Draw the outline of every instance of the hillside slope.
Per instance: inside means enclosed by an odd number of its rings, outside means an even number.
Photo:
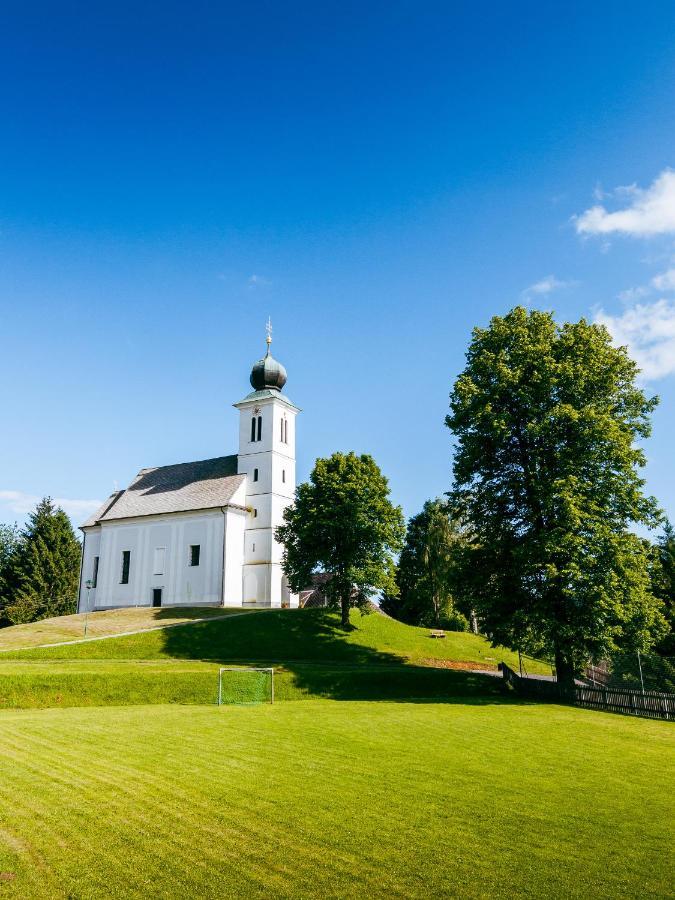
[[[325,610],[270,610],[250,613],[246,615],[107,640],[3,654],[2,659],[123,659],[134,660],[187,659],[219,662],[282,664],[293,662],[327,663],[354,666],[373,665],[460,666],[494,669],[502,659],[514,668],[518,665],[517,654],[504,648],[493,648],[483,637],[467,633],[448,632],[445,639],[431,639],[429,629],[412,627],[375,613],[363,615],[356,610],[352,611],[353,631],[345,632],[340,628],[338,614]],[[530,672],[549,672],[549,666],[529,659],[526,666]]]
[[[247,613],[248,611],[236,609],[225,609],[218,607],[133,607],[120,609],[90,612],[87,617],[87,634],[88,638],[103,637],[138,630],[169,626],[202,618],[223,617],[227,615]],[[78,640],[84,638],[85,617],[83,613],[64,616],[52,617],[30,623],[0,628],[0,651]]]

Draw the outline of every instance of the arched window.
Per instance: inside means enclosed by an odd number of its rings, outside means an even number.
[[[280,421],[280,438],[281,442],[284,442],[284,428],[285,420],[283,419],[281,420]]]
[[[288,444],[288,420],[284,419],[284,442]]]
[[[256,482],[258,481],[259,476],[259,472],[258,468],[254,468],[253,477],[253,481]]]
[[[250,439],[253,443],[256,439],[256,420],[255,416],[254,416],[251,421],[251,435]]]
[[[257,441],[261,441],[262,429],[262,416],[258,416],[257,419]]]
[[[286,481],[286,473],[284,468],[282,471],[282,482],[285,483]]]

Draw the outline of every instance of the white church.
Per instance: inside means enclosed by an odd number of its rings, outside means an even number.
[[[141,470],[127,489],[113,493],[98,511],[81,526],[84,536],[78,611],[138,606],[202,605],[253,608],[298,606],[298,597],[290,592],[281,568],[282,546],[275,540],[274,531],[281,524],[284,509],[293,500],[296,482],[295,461],[295,422],[299,409],[281,392],[288,378],[284,367],[270,355],[271,328],[267,328],[267,354],[254,364],[249,381],[254,390],[233,406],[239,410],[239,441],[238,454]]]

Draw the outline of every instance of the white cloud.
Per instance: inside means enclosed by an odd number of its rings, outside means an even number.
[[[632,287],[622,291],[618,295],[618,299],[626,303],[631,303],[646,296],[650,293],[650,289],[645,286],[638,286],[636,287]]]
[[[657,290],[666,291],[671,291],[675,290],[675,268],[672,268],[658,275],[653,278],[651,283]]]
[[[600,310],[595,317],[596,323],[606,325],[617,346],[627,346],[631,355],[642,371],[643,378],[648,381],[675,374],[675,304],[663,299],[650,303],[638,304],[628,309],[620,316],[612,316]]]
[[[41,496],[28,494],[24,492],[12,490],[0,490],[0,505],[5,506],[12,513],[23,516],[33,511],[42,498]],[[88,500],[61,498],[53,498],[53,502],[57,507],[61,507],[70,517],[78,522],[87,517],[101,506],[102,500]]]
[[[665,169],[647,189],[641,189],[634,185],[617,189],[616,193],[631,198],[631,204],[620,210],[609,212],[604,206],[599,204],[590,208],[575,219],[575,226],[578,234],[604,234],[617,233],[635,236],[646,236],[664,234],[675,232],[675,170]]]
[[[522,292],[524,296],[537,295],[546,295],[557,290],[573,286],[577,282],[560,280],[555,275],[548,275],[539,281],[531,285]]]
[[[252,274],[248,280],[248,285],[251,287],[262,287],[271,285],[272,281],[263,276],[255,274]]]

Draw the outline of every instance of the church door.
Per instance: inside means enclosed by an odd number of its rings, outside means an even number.
[[[161,607],[162,603],[162,588],[153,588],[153,601],[152,603],[153,607]]]

